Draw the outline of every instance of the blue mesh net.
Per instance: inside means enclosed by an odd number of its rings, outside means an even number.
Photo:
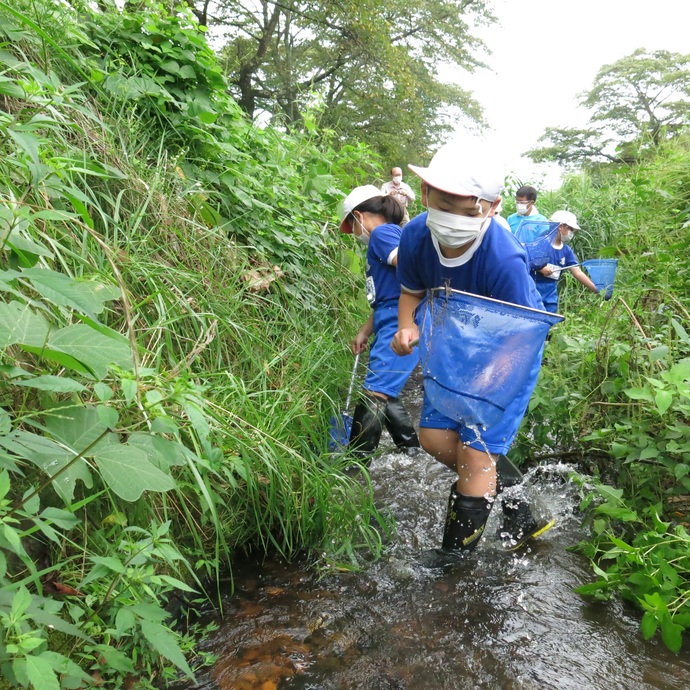
[[[426,391],[434,407],[448,417],[468,425],[489,426],[499,421],[506,407],[524,388],[551,326],[563,320],[563,316],[507,303],[454,290],[438,289],[420,305],[418,315],[420,330],[420,358]]]
[[[549,261],[551,254],[551,245],[555,237],[560,224],[557,222],[523,220],[515,232],[515,236],[525,249],[527,253],[530,269],[537,270],[544,267]]]
[[[592,281],[600,293],[604,289],[607,298],[611,297],[613,290],[618,261],[618,259],[599,259],[595,260],[588,260],[583,262],[581,266],[585,267]]]

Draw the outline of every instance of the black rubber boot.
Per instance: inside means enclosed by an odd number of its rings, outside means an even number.
[[[451,487],[442,544],[443,551],[472,551],[478,544],[489,516],[493,503],[484,497],[465,496],[456,491],[456,481]]]
[[[360,456],[365,457],[373,453],[378,447],[386,414],[386,400],[374,396],[364,395],[354,410],[352,426],[349,442],[350,449]]]
[[[517,549],[529,539],[539,536],[555,525],[555,520],[544,518],[536,519],[532,512],[529,502],[520,496],[501,497],[503,520],[499,531],[499,535],[509,550]],[[497,474],[497,486],[499,494],[506,488],[518,485],[522,482],[523,476],[519,469],[504,455],[499,455],[496,462]]]
[[[410,418],[405,408],[399,398],[389,398],[386,407],[385,425],[395,444],[399,449],[408,448],[419,448],[420,445],[417,434]]]

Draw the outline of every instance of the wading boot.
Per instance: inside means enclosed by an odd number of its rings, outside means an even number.
[[[538,537],[554,526],[555,520],[541,516],[537,519],[533,514],[528,501],[518,496],[501,496],[501,500],[503,515],[503,520],[498,532],[506,550],[515,550],[525,544],[529,539]],[[499,455],[496,462],[497,474],[497,486],[499,494],[506,488],[518,485],[522,482],[523,476],[519,469],[504,455]]]
[[[385,426],[398,449],[413,448],[419,448],[420,445],[416,431],[406,410],[399,398],[389,398],[386,405],[385,414]]]
[[[442,550],[447,551],[472,551],[478,544],[489,516],[493,502],[483,497],[467,496],[457,493],[455,481],[451,487],[442,543]]]
[[[374,396],[364,395],[354,410],[351,433],[349,441],[349,447],[359,457],[363,459],[372,454],[378,447],[386,415],[386,400]]]

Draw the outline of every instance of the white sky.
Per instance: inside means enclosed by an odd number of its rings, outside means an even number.
[[[526,184],[557,187],[560,177],[556,166],[537,166],[519,154],[536,146],[546,127],[578,127],[587,124],[587,112],[577,106],[577,94],[590,88],[599,69],[641,48],[651,51],[661,49],[685,54],[690,53],[690,0],[493,0],[494,12],[500,22],[490,27],[479,27],[476,32],[486,43],[493,54],[483,59],[493,71],[481,70],[474,75],[460,74],[457,80],[463,88],[471,90],[484,109],[485,118],[493,129],[482,137],[483,150],[498,153],[506,166]],[[464,138],[468,136],[458,132],[455,138]]]

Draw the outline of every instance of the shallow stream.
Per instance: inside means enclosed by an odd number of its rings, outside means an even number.
[[[235,594],[226,598],[220,628],[203,647],[219,656],[216,664],[198,676],[202,690],[479,690],[642,690],[688,690],[690,686],[690,652],[670,653],[657,638],[645,642],[639,630],[639,612],[619,602],[606,604],[587,602],[572,589],[593,579],[586,558],[566,550],[584,535],[577,512],[577,495],[567,478],[568,466],[545,466],[529,477],[527,484],[556,519],[556,526],[521,552],[505,552],[496,536],[499,516],[492,514],[481,544],[470,558],[438,563],[430,555],[440,544],[447,494],[454,475],[422,452],[414,457],[390,450],[373,460],[370,470],[378,506],[386,506],[395,516],[398,534],[383,558],[360,573],[336,573],[322,579],[303,565],[275,562],[239,564],[235,572]]]

